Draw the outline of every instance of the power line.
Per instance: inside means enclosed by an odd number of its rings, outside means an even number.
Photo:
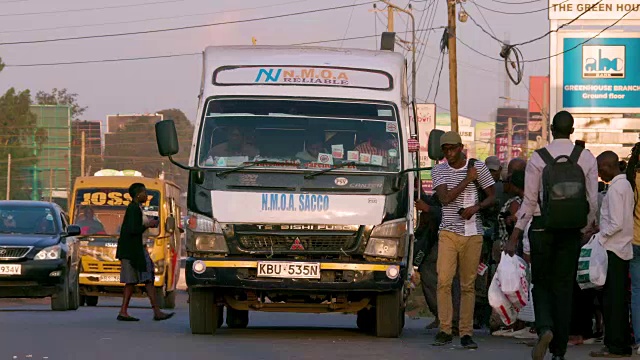
[[[36,28],[0,31],[0,34],[33,32],[44,31],[68,29],[83,28],[110,25],[115,25],[135,23],[162,20],[170,20],[182,18],[230,13],[268,8],[297,3],[308,2],[312,0],[297,0],[280,3],[261,6],[228,10],[204,13],[196,13],[163,17],[150,18],[128,21],[121,21],[76,25],[60,26],[56,27]],[[21,0],[25,2],[29,0]]]
[[[6,42],[0,43],[0,45],[15,45],[57,42],[75,40],[79,40],[101,38],[108,38],[144,34],[159,33],[216,26],[262,21],[316,13],[337,10],[370,4],[375,1],[370,1],[353,5],[346,5],[296,12],[284,14],[247,19],[235,20],[213,23],[160,29],[152,30],[118,33],[94,35],[60,38],[26,41]]]
[[[57,10],[40,12],[22,13],[16,13],[0,14],[0,17],[15,17],[36,15],[51,14],[55,14],[77,12],[93,11],[98,10],[115,9],[122,8],[139,7],[143,6],[163,4],[168,3],[182,2],[186,0],[165,0],[163,1],[142,3],[125,5],[120,5],[100,7],[90,8],[73,9],[61,10]]]
[[[340,45],[340,48],[342,48],[344,42],[344,38],[346,38],[348,31],[350,27],[353,15],[355,8],[355,7],[356,6],[352,7],[348,20],[346,28],[343,36],[343,40]],[[353,5],[355,5],[356,4],[357,0],[354,0]]]
[[[25,64],[6,64],[5,67],[40,67],[49,66],[70,65],[117,62],[146,60],[192,56],[201,56],[203,52],[192,52],[190,53],[183,53],[163,55],[122,58],[88,60],[84,60],[63,62],[39,63]],[[318,44],[342,41],[365,39],[377,37],[377,35],[368,35],[362,36],[334,39],[290,44],[290,46],[297,46]],[[418,32],[432,31],[438,29],[444,28],[443,26],[430,29],[421,29],[415,30]]]

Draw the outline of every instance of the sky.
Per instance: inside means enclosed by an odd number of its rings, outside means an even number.
[[[18,67],[20,65],[152,56],[201,52],[208,45],[251,45],[253,36],[262,45],[283,45],[357,37],[379,35],[387,25],[387,12],[373,11],[373,3],[360,6],[252,22],[244,22],[176,31],[136,35],[41,43],[0,45],[0,57],[7,66],[0,74],[0,92],[11,88],[49,91],[53,88],[65,88],[79,95],[79,104],[89,107],[84,116],[85,120],[105,120],[109,114],[149,113],[168,108],[182,109],[192,121],[195,117],[202,65],[200,55],[148,60],[56,66]],[[251,19],[361,3],[368,0],[119,0],[106,2],[95,0],[0,0],[0,43],[15,42],[152,30]],[[499,57],[500,45],[473,23],[472,17],[486,30],[513,43],[523,42],[546,33],[549,29],[546,10],[522,15],[506,15],[489,10],[517,13],[546,9],[547,1],[501,0],[465,0],[462,5],[471,17],[466,23],[457,22],[458,38],[483,54]],[[486,58],[458,43],[459,114],[480,121],[492,121],[496,108],[505,104],[505,74],[504,63]],[[417,98],[427,102],[436,102],[439,112],[447,112],[449,107],[448,62],[446,57],[441,73],[437,60],[440,54],[439,45],[443,29],[431,31],[428,39],[419,32]],[[427,15],[434,11],[433,28],[447,25],[446,0],[411,1],[418,29],[428,28]],[[527,107],[528,92],[525,86],[529,76],[548,75],[548,61],[526,64],[523,84],[509,86],[513,106]],[[321,43],[324,46],[371,49],[379,49],[379,38],[369,38]],[[548,37],[521,48],[524,58],[539,58],[549,55]],[[400,33],[411,29],[407,15],[395,13],[395,31]],[[406,0],[397,0],[394,4],[405,7],[410,3]],[[386,6],[378,1],[377,10]],[[473,1],[487,9],[482,11]],[[396,44],[396,51],[402,51]]]

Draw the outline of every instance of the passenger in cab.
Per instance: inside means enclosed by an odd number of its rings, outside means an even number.
[[[246,156],[252,159],[259,155],[259,151],[255,147],[248,143],[242,128],[238,126],[231,126],[227,128],[228,136],[228,141],[212,147],[209,152],[208,156],[212,158],[221,157]]]
[[[359,152],[361,154],[366,154],[382,156],[383,160],[383,165],[389,165],[397,163],[398,159],[398,144],[397,140],[384,136],[387,134],[384,130],[378,131],[374,129],[367,129],[357,135],[359,136],[357,137],[365,140],[357,145],[354,150]]]
[[[80,226],[82,235],[87,235],[102,234],[106,233],[103,224],[96,218],[93,209],[88,206],[83,208],[76,225]]]
[[[322,134],[318,134],[314,135],[309,135],[305,143],[305,150],[297,153],[296,158],[302,161],[313,162],[318,161],[318,157],[320,153],[326,153],[325,143]]]
[[[4,232],[11,231],[17,228],[17,225],[15,219],[12,214],[3,213],[2,216],[2,221],[0,224],[0,231]]]

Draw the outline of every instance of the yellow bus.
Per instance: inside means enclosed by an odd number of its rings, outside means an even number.
[[[176,184],[164,179],[143,177],[137,172],[102,171],[94,176],[80,177],[76,179],[69,211],[72,223],[81,226],[80,247],[81,262],[80,283],[81,305],[97,306],[99,296],[121,296],[123,287],[120,281],[120,261],[115,257],[120,228],[127,206],[131,200],[127,190],[132,183],[139,182],[147,187],[148,199],[144,206],[144,214],[161,220],[158,228],[148,229],[143,238],[155,266],[155,276],[154,283],[159,304],[162,308],[175,308],[175,293],[180,274],[180,258],[182,246],[181,234],[183,230],[181,224],[182,210],[179,205],[180,189]],[[144,286],[140,285],[133,296],[144,296]]]

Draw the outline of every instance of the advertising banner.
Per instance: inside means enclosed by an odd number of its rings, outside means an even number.
[[[624,16],[624,20],[636,20],[640,19],[640,4],[635,0],[549,0],[549,10],[548,14],[550,20],[572,20],[578,18],[582,20],[618,20]]]
[[[523,155],[523,151],[526,147],[528,109],[518,108],[498,108],[495,135],[495,154],[503,163],[508,161],[509,155],[508,150],[512,151],[511,157],[516,158]],[[512,118],[512,146],[509,150],[509,143],[508,134],[509,134],[508,123],[508,118]]]
[[[494,146],[493,142],[493,138],[495,131],[496,122],[477,122],[475,127],[476,153],[476,157],[481,160],[484,160],[488,157],[493,153],[492,149]]]
[[[417,115],[418,119],[418,130],[420,145],[420,167],[425,167],[430,166],[431,162],[428,156],[428,141],[431,130],[433,130],[435,125],[436,111],[436,104],[416,104]],[[423,172],[422,177],[426,176],[426,172]]]
[[[558,52],[565,52],[559,60],[558,73],[558,79],[562,81],[561,102],[560,107],[574,112],[587,113],[632,113],[640,111],[640,33],[614,33],[604,34],[587,42],[585,41],[598,34],[580,33],[560,33],[558,43],[560,48]]]

